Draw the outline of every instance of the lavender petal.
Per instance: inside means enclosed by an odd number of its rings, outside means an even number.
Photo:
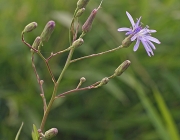
[[[135,23],[131,15],[126,11],[126,13],[132,25],[133,28],[135,25]]]
[[[133,49],[133,51],[137,51],[138,48],[140,44],[140,40],[138,38],[136,42],[136,43]]]
[[[129,31],[127,32],[132,31],[132,29],[124,27],[118,29],[119,32],[124,31]]]
[[[149,35],[145,37],[147,38],[145,39],[147,39],[158,44],[162,43],[156,38]]]

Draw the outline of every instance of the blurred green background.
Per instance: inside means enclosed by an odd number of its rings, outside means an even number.
[[[180,4],[179,0],[121,0],[104,0],[102,7],[99,11],[93,24],[93,28],[84,38],[85,43],[77,49],[73,57],[74,58],[111,49],[120,45],[125,33],[116,32],[118,27],[130,27],[131,25],[125,13],[127,10],[135,19],[142,16],[142,20],[144,26],[149,25],[151,29],[156,29],[158,32],[152,35],[161,41],[161,45],[156,45],[155,55],[152,58],[147,55],[142,45],[139,48],[137,52],[133,52],[133,43],[129,48],[120,50],[98,57],[83,60],[72,64],[66,73],[59,88],[59,93],[72,89],[77,86],[79,80],[82,76],[86,77],[87,81],[84,86],[90,85],[94,82],[112,74],[114,71],[124,60],[128,59],[133,63],[125,73],[121,76],[111,80],[107,85],[101,88],[88,91],[82,91],[78,93],[74,93],[56,101],[50,114],[46,125],[46,130],[55,127],[60,131],[54,140],[139,140],[179,140],[180,118],[180,68],[179,64],[180,58],[180,39]],[[30,22],[35,21],[38,23],[38,28],[32,32],[25,35],[26,41],[31,44],[36,37],[41,33],[47,21],[52,20],[56,21],[56,28],[48,43],[44,44],[42,51],[46,58],[52,52],[65,49],[69,46],[68,37],[68,29],[69,21],[76,7],[77,0],[31,0],[27,1],[21,0],[12,1],[1,0],[0,3],[0,71],[0,140],[9,140],[14,139],[22,121],[25,123],[20,136],[20,140],[31,140],[32,125],[34,124],[39,128],[43,113],[42,99],[39,95],[40,91],[31,64],[29,48],[24,45],[21,41],[21,33],[24,27]],[[48,102],[52,92],[53,84],[42,60],[37,56],[36,63],[40,77],[45,81],[44,86],[45,93]],[[55,57],[49,62],[56,78],[61,71],[67,56],[67,52],[63,54]],[[80,19],[81,26],[92,10],[99,5],[100,0],[91,0],[88,5],[85,12]]]

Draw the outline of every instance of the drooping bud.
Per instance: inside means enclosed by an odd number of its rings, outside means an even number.
[[[128,68],[131,63],[129,60],[126,60],[115,70],[114,75],[115,76],[119,76]]]
[[[126,48],[130,46],[132,42],[131,39],[132,35],[129,35],[129,36],[125,38],[122,42],[122,46]]]
[[[46,25],[40,36],[42,42],[47,42],[49,39],[51,35],[54,30],[55,26],[55,22],[53,21],[49,21]]]
[[[82,8],[78,10],[75,17],[79,17],[84,13],[85,9],[86,8]]]
[[[55,136],[56,136],[58,132],[57,128],[53,128],[49,129],[48,131],[46,131],[44,136],[46,139],[50,139]]]
[[[93,10],[88,18],[83,25],[82,28],[83,33],[86,33],[90,31],[92,27],[92,24],[97,13],[101,6],[102,2],[102,0],[100,4],[101,5],[97,6],[99,7]]]
[[[36,47],[37,49],[40,44],[41,40],[39,36],[37,37],[36,38],[33,43],[32,46],[32,48],[36,49]]]
[[[85,8],[89,1],[90,0],[79,0],[77,3],[77,7],[78,9]]]
[[[81,46],[84,42],[85,41],[81,38],[80,38],[76,40],[75,40],[72,45],[72,47],[76,48],[77,47]]]
[[[23,33],[30,32],[36,28],[38,24],[36,22],[32,22],[27,25],[25,27],[23,31]]]

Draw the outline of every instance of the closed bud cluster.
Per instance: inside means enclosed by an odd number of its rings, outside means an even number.
[[[78,10],[75,17],[79,17],[84,13],[85,9],[86,8],[82,8]]]
[[[49,129],[48,131],[46,131],[44,136],[46,139],[50,139],[55,136],[56,136],[58,132],[57,128],[53,128]]]
[[[77,3],[77,7],[78,9],[85,8],[89,1],[90,0],[79,0]]]
[[[125,38],[122,42],[122,46],[126,48],[130,46],[132,42],[131,39],[132,35],[129,35],[129,36]]]
[[[36,22],[32,22],[30,23],[26,26],[25,27],[23,31],[23,33],[30,32],[36,28],[38,24]]]
[[[39,36],[37,37],[36,38],[33,43],[32,46],[32,48],[36,49],[36,47],[37,49],[40,44],[41,40]]]
[[[115,70],[114,75],[115,76],[119,76],[128,68],[131,63],[129,60],[126,60]]]
[[[55,22],[53,21],[49,21],[46,25],[40,36],[41,37],[41,41],[43,42],[47,42],[49,39],[51,35],[54,30],[55,26]]]
[[[85,41],[81,38],[80,38],[76,40],[75,40],[72,45],[72,47],[76,48],[77,47],[81,46],[84,42]]]

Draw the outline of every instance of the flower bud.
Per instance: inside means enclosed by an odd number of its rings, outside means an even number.
[[[38,24],[36,22],[32,22],[27,25],[25,27],[23,31],[23,33],[30,32],[36,28]]]
[[[55,136],[56,136],[58,132],[57,128],[53,128],[49,129],[48,131],[46,131],[44,136],[46,139],[50,139]]]
[[[129,35],[129,36],[125,38],[122,42],[122,46],[125,47],[125,48],[130,46],[132,42],[131,39],[132,35]]]
[[[37,37],[36,38],[33,43],[32,46],[32,48],[36,49],[40,44],[41,40],[39,36]]]
[[[80,80],[82,83],[86,81],[86,78],[85,77],[81,77]]]
[[[90,0],[79,0],[77,3],[77,7],[78,9],[85,8],[89,1]]]
[[[85,34],[86,33],[90,31],[92,27],[92,24],[97,13],[97,12],[100,8],[103,0],[102,0],[99,6],[97,6],[99,7],[93,10],[88,18],[84,24],[83,23],[82,30]]]
[[[85,41],[81,38],[80,38],[76,40],[75,40],[72,45],[72,47],[76,48],[77,47],[81,46],[84,42]]]
[[[46,43],[49,39],[51,35],[54,30],[55,26],[55,22],[53,21],[49,21],[46,25],[40,36],[41,38],[42,43],[43,42],[46,41]]]
[[[82,8],[78,10],[75,17],[79,17],[84,13],[85,9],[86,8]]]
[[[92,24],[96,15],[98,10],[96,9],[94,9],[91,13],[90,15],[84,24],[83,23],[82,30],[85,34],[86,33],[90,31],[92,27]]]
[[[109,82],[109,78],[106,77],[102,79],[100,83],[102,85],[104,85],[108,83]]]
[[[115,76],[119,76],[128,68],[131,63],[129,60],[126,60],[115,70],[114,75]]]
[[[105,85],[109,82],[109,78],[106,77],[102,79],[98,85],[93,88],[97,88],[101,86]]]

